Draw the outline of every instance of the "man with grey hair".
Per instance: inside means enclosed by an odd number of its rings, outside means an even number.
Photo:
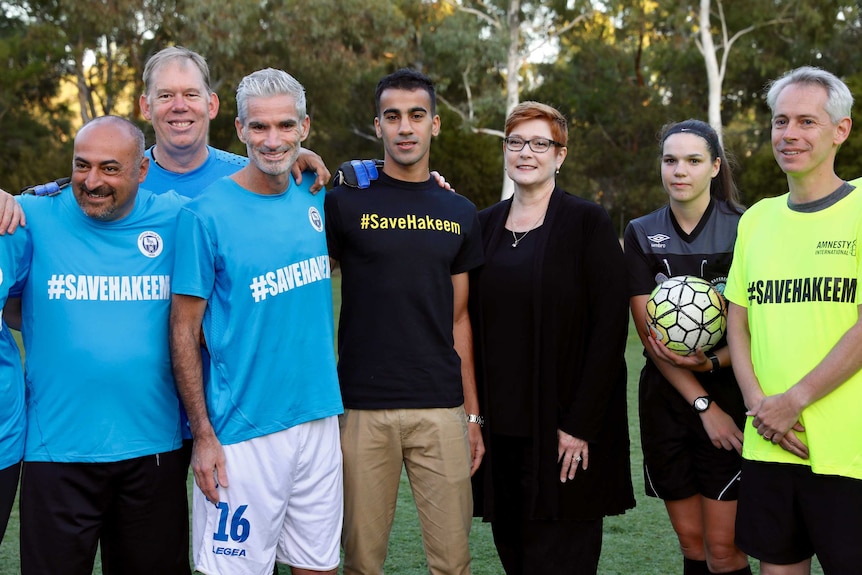
[[[294,575],[337,571],[343,510],[341,456],[337,416],[342,410],[335,366],[330,269],[323,222],[323,197],[308,193],[309,184],[298,185],[290,173],[310,128],[303,86],[282,70],[264,69],[243,78],[237,90],[238,112],[236,128],[239,139],[245,143],[250,161],[243,169],[208,186],[206,194],[190,202],[178,217],[178,233],[185,239],[177,252],[172,289],[171,350],[177,384],[188,413],[194,440],[192,467],[197,485],[193,495],[193,555],[196,568],[209,574],[271,573],[274,561],[290,565]],[[199,345],[202,330],[211,355],[209,380],[204,382]]]
[[[749,410],[743,445],[743,466],[735,536],[740,549],[760,560],[763,575],[810,573],[811,557],[816,553],[825,573],[858,573],[862,564],[862,520],[862,418],[857,414],[862,397],[862,293],[858,289],[862,266],[857,250],[862,246],[862,177],[848,183],[836,174],[834,164],[837,151],[850,134],[853,98],[847,86],[833,74],[810,66],[791,71],[771,85],[766,100],[772,111],[772,146],[775,159],[787,178],[789,193],[762,200],[746,212],[741,219],[725,296],[730,300],[728,338],[734,370]]]
[[[219,111],[220,101],[212,85],[208,64],[203,56],[182,46],[169,46],[158,51],[147,60],[143,73],[144,92],[139,99],[141,114],[152,123],[156,143],[145,152],[150,161],[150,168],[143,186],[157,194],[171,190],[190,198],[197,197],[201,191],[219,178],[230,175],[247,165],[248,158],[208,145],[210,124]],[[304,170],[307,176],[317,175],[309,189],[313,194],[322,189],[331,176],[319,155],[309,150],[302,149],[291,170],[298,184],[302,182]],[[183,412],[184,451],[189,458],[191,451],[191,435]],[[106,539],[103,549],[108,557],[112,552],[111,539]],[[187,507],[188,503],[185,497],[174,504]],[[210,359],[203,349],[203,363],[208,364]]]
[[[155,134],[155,144],[145,152],[153,163],[144,186],[159,194],[172,189],[187,197],[195,197],[206,187],[218,178],[232,174],[247,164],[248,158],[217,149],[207,144],[210,123],[217,115],[220,103],[217,94],[212,88],[209,69],[205,59],[199,54],[181,46],[171,46],[161,50],[148,59],[143,72],[144,91],[139,100],[142,116],[152,123]],[[302,150],[291,171],[301,184],[303,170],[316,172],[316,179],[310,189],[315,192],[321,189],[331,177],[320,157],[310,150]]]
[[[201,54],[180,46],[170,46],[159,51],[147,60],[143,74],[144,92],[139,98],[141,113],[152,124],[155,135],[155,144],[145,151],[145,155],[150,161],[150,168],[143,187],[158,194],[173,190],[186,197],[195,197],[207,186],[218,178],[234,173],[249,162],[247,158],[208,145],[210,123],[219,111],[220,101],[212,86],[208,64]],[[310,190],[317,193],[329,180],[331,175],[319,155],[310,150],[302,149],[291,172],[301,184],[304,172],[317,174]],[[0,235],[14,232],[19,224],[26,225],[26,219],[19,205],[10,194],[0,190]]]

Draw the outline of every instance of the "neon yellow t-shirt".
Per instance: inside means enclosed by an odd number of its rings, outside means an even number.
[[[787,207],[788,195],[762,200],[746,212],[740,221],[734,255],[725,294],[730,301],[747,309],[751,338],[751,356],[756,376],[764,393],[770,396],[786,391],[819,363],[857,320],[862,296],[859,289],[862,269],[862,178],[849,183],[856,189],[835,203],[819,211],[799,212]],[[750,460],[811,465],[813,472],[862,479],[862,372],[859,372],[828,395],[806,408],[800,418],[807,431],[797,434],[809,448],[810,460],[803,460],[761,438],[748,420],[744,432],[743,456]]]

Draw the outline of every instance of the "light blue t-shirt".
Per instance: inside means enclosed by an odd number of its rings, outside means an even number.
[[[63,193],[49,198],[20,197],[29,222],[25,230],[33,248],[30,273],[22,293],[23,334],[26,351],[27,429],[24,459],[28,461],[81,462],[113,462],[177,449],[181,443],[179,403],[172,375],[168,341],[168,326],[177,211],[187,200],[174,193],[157,195],[140,188],[131,214],[117,221],[99,222],[82,213],[70,188]]]
[[[285,193],[268,196],[247,191],[228,177],[219,180],[181,210],[178,222],[178,242],[173,285],[173,292],[209,300],[202,325],[211,357],[211,376],[205,387],[207,407],[214,430],[222,444],[231,444],[280,431],[308,421],[342,413],[342,407],[336,372],[331,280],[323,217],[324,194],[312,195],[308,190],[314,178],[307,178],[298,187],[291,176],[291,185]]]
[[[6,325],[3,321],[0,325],[0,469],[4,469],[21,461],[24,452],[25,422],[24,382],[19,348]],[[28,239],[22,227],[17,233],[0,236],[0,315],[9,295],[18,295],[28,272],[30,256]]]
[[[153,155],[153,148],[146,149],[145,156],[150,159],[149,169],[142,187],[150,190],[157,194],[174,191],[183,196],[190,198],[195,198],[207,187],[220,178],[234,173],[248,164],[248,158],[209,146],[207,146],[208,153],[206,161],[196,169],[185,173],[178,173],[167,170],[157,163]],[[184,439],[192,439],[185,410],[181,403],[182,429]],[[208,379],[209,356],[206,349],[202,348],[201,352],[203,360],[204,377]]]
[[[184,197],[195,198],[208,186],[221,177],[233,174],[248,163],[248,158],[208,146],[208,155],[206,161],[196,169],[182,174],[169,171],[160,166],[153,157],[152,148],[146,150],[145,154],[150,160],[149,169],[143,187],[158,194],[173,190]]]

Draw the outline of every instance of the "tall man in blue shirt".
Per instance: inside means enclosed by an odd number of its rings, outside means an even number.
[[[176,258],[171,319],[171,341],[174,370],[195,440],[192,461],[197,486],[193,496],[193,552],[196,569],[211,574],[271,574],[274,561],[290,565],[294,575],[337,572],[342,509],[341,455],[337,419],[342,410],[335,368],[330,270],[323,219],[323,197],[310,194],[307,185],[298,186],[290,172],[310,127],[302,85],[281,70],[265,69],[245,77],[237,89],[237,134],[247,147],[250,163],[237,173],[219,180],[181,211],[177,230],[183,241]],[[199,344],[202,329],[210,352],[210,378],[204,381]]]

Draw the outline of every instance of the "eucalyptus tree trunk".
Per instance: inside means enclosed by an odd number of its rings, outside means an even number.
[[[708,122],[718,135],[720,143],[722,142],[723,128],[721,116],[721,102],[724,73],[724,67],[720,68],[712,35],[710,18],[711,0],[701,0],[699,17],[700,29],[701,50],[705,64],[708,82]]]
[[[520,44],[520,0],[510,0],[507,17],[509,37],[507,56],[506,99],[506,118],[519,102],[519,82],[522,59]],[[505,161],[504,164],[504,175],[500,199],[504,200],[512,196],[514,191],[514,184],[505,172]]]

